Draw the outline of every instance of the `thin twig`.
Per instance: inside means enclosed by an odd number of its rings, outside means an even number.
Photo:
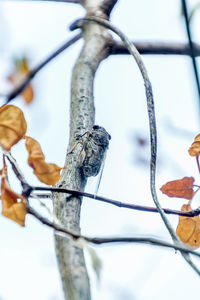
[[[199,109],[200,107],[200,84],[198,70],[196,61],[195,56],[195,52],[192,40],[192,36],[190,28],[188,12],[187,7],[186,0],[182,0],[182,5],[185,22],[186,29],[188,38],[189,44],[191,51],[191,56],[194,72],[197,89],[198,93],[199,101]]]
[[[155,41],[156,42],[150,41],[136,41],[132,42],[135,46],[140,54],[147,55],[185,55],[192,56],[191,52],[190,45],[187,43],[167,42]],[[113,41],[113,43],[111,47],[110,48],[110,55],[115,55],[126,54],[130,55],[130,53],[123,43],[119,41]],[[193,43],[194,55],[196,57],[200,56],[200,45],[196,43]]]
[[[46,58],[39,64],[36,67],[29,71],[25,78],[19,86],[15,88],[12,92],[7,95],[6,103],[8,103],[22,92],[27,86],[30,82],[41,69],[48,63],[62,52],[73,44],[81,38],[82,34],[80,33],[78,34],[66,42]]]
[[[20,182],[23,188],[29,186],[29,185],[24,176],[15,159],[10,152],[4,150],[3,152],[6,157],[9,161],[16,176]]]
[[[43,224],[57,231],[67,235],[76,240],[80,238],[84,239],[88,242],[95,244],[100,245],[111,243],[141,243],[148,244],[156,246],[161,246],[169,248],[174,248],[172,249],[183,251],[186,253],[190,253],[198,257],[200,257],[200,253],[196,252],[193,250],[184,246],[171,244],[167,242],[157,239],[153,238],[141,237],[96,237],[92,238],[87,236],[81,235],[66,229],[59,225],[52,222],[46,218],[42,216],[30,206],[28,206],[28,210],[27,208],[28,213],[32,215],[39,221]]]
[[[199,173],[200,173],[200,167],[199,160],[199,156],[196,156],[196,160]]]
[[[176,245],[181,243],[180,242],[177,236],[165,214],[159,202],[157,195],[155,183],[156,177],[156,169],[157,147],[157,135],[155,114],[152,87],[149,77],[144,64],[139,53],[135,47],[123,33],[119,29],[112,25],[107,21],[103,19],[95,17],[86,17],[88,18],[81,19],[73,23],[70,28],[73,30],[78,28],[82,26],[84,22],[95,22],[109,29],[118,35],[131,54],[134,58],[138,66],[144,81],[145,90],[146,94],[147,106],[149,121],[150,132],[151,148],[150,174],[150,187],[153,200],[159,212],[161,217],[173,240]],[[180,252],[184,258],[200,277],[200,271],[190,259],[189,256],[184,252]]]
[[[94,199],[95,201],[99,201],[116,206],[122,208],[126,208],[128,209],[141,211],[148,212],[158,213],[158,209],[153,207],[138,205],[127,203],[125,203],[105,197],[89,193],[76,190],[65,189],[61,188],[47,187],[40,187],[36,186],[38,187],[32,187],[33,194],[34,192],[35,191],[48,191],[60,193],[64,193],[69,194],[75,196],[79,196]],[[200,208],[194,209],[196,210],[187,211],[187,212],[169,209],[167,208],[163,208],[164,212],[167,214],[183,216],[192,217],[196,216],[200,214]],[[42,198],[50,199],[49,193],[45,198],[45,194],[40,194],[44,197]],[[36,194],[39,196],[41,195]],[[70,197],[69,200],[67,201],[70,201]]]

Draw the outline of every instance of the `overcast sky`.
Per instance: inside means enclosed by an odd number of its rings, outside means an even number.
[[[150,156],[149,147],[141,150],[136,143],[136,137],[140,136],[148,140],[149,132],[144,87],[138,67],[130,56],[114,56],[104,61],[97,72],[95,83],[96,124],[103,126],[112,136],[100,187],[99,194],[124,202],[153,206],[149,188],[149,166],[138,162],[144,159],[148,161]],[[157,186],[159,199],[163,207],[180,209],[184,200],[168,198],[160,193],[159,188],[167,181],[193,175],[199,181],[195,160],[188,156],[187,151],[195,136],[200,130],[198,100],[191,61],[188,57],[168,56],[142,56],[153,85],[158,133],[158,157]],[[94,247],[103,265],[99,284],[91,267],[90,258],[86,256],[92,287],[93,300],[127,300],[180,299],[197,298],[199,293],[199,278],[176,251],[141,245],[112,245]],[[28,215],[25,229],[0,216],[0,300],[63,300],[59,275],[57,269],[54,249],[53,232]],[[0,1],[0,92],[7,92],[12,86],[5,80],[11,69],[13,57],[25,54],[29,57],[30,66],[34,66],[53,50],[73,35],[67,28],[77,18],[84,16],[84,11],[79,5],[73,4],[34,2]],[[48,162],[52,162],[62,166],[65,158],[69,127],[70,82],[72,69],[83,43],[79,41],[42,70],[33,81],[35,92],[35,101],[30,105],[25,105],[20,97],[11,102],[23,109],[28,123],[28,134],[40,142]],[[138,0],[119,0],[112,14],[112,22],[116,25],[132,40],[175,41],[186,42],[184,22],[181,16],[180,1]],[[159,216],[152,213],[145,213],[116,208],[86,198],[83,202],[81,220],[82,233],[93,236],[130,235],[157,237],[167,241],[172,241]],[[22,141],[13,148],[13,153],[30,183],[40,185],[26,162],[27,158]],[[195,41],[199,43],[200,31],[200,13],[196,13],[192,25]],[[94,192],[96,178],[88,180],[87,191]],[[19,190],[19,184],[10,173],[10,181],[15,190]],[[171,215],[169,218],[175,229],[179,218]],[[191,8],[199,1],[191,0],[187,2]],[[194,205],[198,206],[200,202],[197,195]],[[199,260],[195,259],[196,263],[200,266]]]

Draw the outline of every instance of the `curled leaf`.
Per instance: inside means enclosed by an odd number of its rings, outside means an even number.
[[[60,178],[60,171],[63,169],[54,164],[45,162],[45,157],[43,153],[39,143],[34,139],[30,137],[27,136],[25,137],[26,141],[26,147],[29,154],[28,161],[29,165],[33,168],[34,172],[34,173],[40,181],[46,184],[50,185],[54,185]]]
[[[187,245],[194,248],[199,248],[200,246],[200,221],[199,216],[192,217],[180,216],[179,217],[179,223],[176,230],[176,233],[182,242]],[[188,204],[189,205],[184,204],[182,207],[181,211],[189,211],[191,210],[191,206]]]
[[[192,144],[188,151],[191,156],[198,156],[200,153],[200,134],[196,136],[193,143]]]
[[[162,186],[160,190],[169,197],[175,197],[182,198],[190,200],[193,198],[194,194],[193,186],[194,180],[194,178],[192,177],[185,177],[179,180],[176,180],[168,182],[164,185]]]
[[[11,189],[8,182],[7,173],[7,167],[4,160],[4,166],[2,170],[1,189],[2,210],[2,215],[16,222],[22,226],[24,226],[26,213],[26,200],[20,195],[11,190]]]
[[[24,137],[27,129],[27,125],[24,116],[23,112],[17,106],[11,105],[5,105],[0,108],[0,146],[5,150],[9,151],[11,147]]]
[[[12,83],[14,87],[18,87],[29,71],[28,62],[26,57],[25,57],[21,59],[16,59],[14,63],[15,65],[15,69],[12,74],[8,77],[8,80]],[[31,103],[33,99],[34,95],[34,92],[31,84],[29,84],[24,90],[21,94],[21,95],[24,99],[26,103]]]

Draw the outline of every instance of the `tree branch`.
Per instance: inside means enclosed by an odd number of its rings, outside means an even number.
[[[192,36],[190,28],[188,12],[187,7],[186,0],[182,0],[182,6],[185,22],[186,29],[189,43],[190,48],[191,52],[191,56],[193,67],[195,78],[198,93],[199,101],[199,110],[200,108],[200,84],[198,71],[197,64],[194,53],[194,49],[192,40]]]
[[[92,198],[96,196],[95,195],[83,192],[69,190],[67,189],[56,188],[46,187],[33,187],[29,186],[18,165],[16,161],[10,153],[5,151],[4,155],[6,155],[13,168],[13,170],[25,190],[25,183],[29,188],[28,195],[24,190],[24,197],[27,198],[27,212],[33,216],[39,221],[43,224],[57,231],[67,235],[76,240],[80,238],[84,239],[88,242],[95,244],[120,243],[143,243],[157,246],[161,246],[175,249],[185,251],[186,253],[190,253],[199,257],[200,257],[200,253],[193,251],[193,250],[182,245],[177,246],[154,238],[138,237],[100,237],[102,238],[96,237],[93,238],[78,234],[69,230],[68,230],[61,226],[49,220],[38,213],[35,209],[30,206],[28,202],[28,198],[31,192],[39,190],[43,191],[47,191],[74,194],[74,196],[83,196]],[[105,202],[110,201],[120,203],[120,202],[97,196],[100,199]]]
[[[81,238],[92,244],[102,245],[110,243],[136,243],[147,244],[157,246],[161,246],[169,248],[173,248],[173,249],[182,251],[186,253],[190,253],[200,258],[200,253],[196,252],[193,250],[182,245],[176,245],[157,239],[153,238],[141,237],[93,237],[93,238],[79,234],[76,233],[66,229],[63,227],[50,221],[46,218],[42,216],[30,206],[28,206],[28,210],[27,208],[28,213],[32,215],[39,221],[43,224],[48,226],[49,227],[70,237],[75,240]]]
[[[53,59],[66,49],[72,45],[82,37],[82,34],[80,33],[78,34],[66,42],[57,49],[46,58],[34,68],[31,70],[29,72],[19,86],[15,88],[12,92],[7,95],[6,103],[8,103],[22,92],[27,86],[30,82],[41,69]]]
[[[190,56],[192,55],[190,47],[191,46],[187,43],[163,42],[139,41],[134,41],[133,43],[137,49],[140,54],[142,54],[147,55],[145,54],[154,55],[186,55]],[[110,53],[111,55],[126,54],[131,54],[121,41],[113,41],[113,43],[110,49]],[[194,55],[195,57],[200,56],[200,45],[196,43],[193,43]]]
[[[32,187],[32,191],[48,191],[52,192],[69,194],[75,196],[80,197],[84,197],[92,199],[96,201],[100,201],[109,204],[122,208],[128,208],[126,209],[136,210],[140,211],[157,213],[159,212],[157,208],[146,206],[132,204],[128,203],[124,203],[116,200],[110,199],[106,197],[100,196],[93,194],[76,190],[65,189],[61,188],[41,187]],[[196,216],[200,214],[200,208],[194,209],[196,210],[187,211],[187,212],[169,209],[167,208],[163,208],[163,211],[167,214],[183,216],[192,217]],[[70,196],[68,200],[66,197],[66,201],[70,201]],[[45,195],[43,195],[44,197],[45,199]]]
[[[49,187],[37,187],[39,186],[34,187],[29,185],[19,167],[16,161],[10,152],[4,151],[4,155],[6,156],[10,163],[16,176],[20,182],[23,188],[28,188],[30,192],[38,191],[47,191],[51,193],[53,192],[65,194],[69,194],[78,197],[86,197],[92,199],[96,201],[99,201],[116,206],[122,208],[124,208],[141,211],[148,212],[158,213],[158,212],[157,208],[153,207],[144,206],[127,203],[125,203],[105,197],[89,193],[83,191],[73,190],[65,188]],[[185,212],[186,211],[179,211],[166,208],[163,208],[164,212],[167,214],[183,216],[192,217],[196,216],[200,214],[200,208],[193,210]],[[37,193],[36,197],[40,198],[40,197],[44,199],[50,199],[51,194],[39,194]],[[70,201],[70,196],[68,200],[66,197],[66,201]]]
[[[84,43],[82,50],[73,70],[71,96],[70,123],[70,139],[68,149],[72,149],[76,141],[76,137],[86,132],[91,130],[94,124],[95,114],[93,91],[95,74],[99,64],[108,56],[111,37],[107,30],[103,27],[96,24],[85,24],[83,29]],[[90,300],[90,293],[89,282],[82,249],[77,248],[67,240],[61,236],[55,235],[56,250],[59,267],[66,299],[73,299]],[[71,230],[79,234],[80,230],[79,224],[80,220],[81,201],[80,197],[72,196],[70,201],[66,201],[66,194],[53,193],[54,209],[54,214],[64,228]],[[61,178],[57,186],[71,189],[84,190],[86,179],[82,176],[80,172],[79,155],[78,151],[74,151],[73,153],[67,156],[65,164],[68,168],[62,172]],[[102,0],[84,0],[82,2],[86,10],[87,15],[104,15],[101,9]]]
[[[144,64],[139,53],[135,47],[128,39],[119,29],[112,25],[107,21],[97,17],[87,17],[89,18],[82,19],[77,21],[70,26],[72,30],[83,26],[83,23],[88,22],[95,22],[109,29],[118,35],[131,54],[134,58],[138,66],[144,81],[145,90],[146,94],[147,108],[149,120],[150,135],[151,145],[151,150],[150,173],[150,187],[153,200],[167,229],[169,232],[175,244],[180,244],[180,242],[174,231],[161,206],[158,199],[156,189],[156,170],[157,148],[157,135],[156,124],[152,86],[147,72]],[[184,252],[180,252],[184,258],[200,277],[200,271],[192,261],[191,261],[189,256]]]
[[[149,55],[186,55],[191,56],[191,50],[189,44],[185,43],[171,43],[161,42],[135,41],[133,43],[137,49],[140,54]],[[3,94],[0,94],[0,97],[6,98],[6,103],[8,103],[20,94],[27,86],[30,82],[41,69],[49,62],[63,51],[74,43],[81,38],[82,34],[78,34],[73,38],[65,43],[60,47],[56,50],[48,57],[37,66],[29,72],[21,84],[11,92],[7,95]],[[109,51],[109,55],[125,55],[130,53],[123,43],[118,41],[114,41],[110,44]],[[200,45],[193,42],[194,56],[200,56]]]

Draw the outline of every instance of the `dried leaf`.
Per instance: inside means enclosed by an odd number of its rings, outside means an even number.
[[[24,226],[26,213],[26,200],[20,195],[11,190],[11,189],[8,182],[7,173],[7,167],[4,160],[4,166],[2,171],[1,188],[2,211],[2,215],[16,222],[22,226]]]
[[[179,223],[176,230],[176,233],[182,242],[187,245],[194,248],[199,248],[200,246],[200,221],[199,216],[191,217],[179,216]],[[187,205],[184,204],[181,210],[184,211],[189,211],[191,210],[191,206],[189,204]]]
[[[24,57],[25,58],[15,60],[15,69],[11,75],[9,77],[8,75],[8,80],[12,83],[14,87],[17,87],[22,82],[29,71],[28,62],[26,58]],[[34,92],[31,84],[29,84],[24,90],[21,94],[21,95],[24,99],[26,103],[31,103],[33,99],[34,95]]]
[[[194,178],[192,177],[185,177],[179,180],[176,180],[168,182],[166,184],[162,186],[160,190],[169,197],[173,197],[184,198],[189,200],[193,198],[194,194],[194,192],[193,188]]]
[[[54,164],[45,162],[45,157],[43,153],[39,143],[34,139],[30,137],[27,136],[25,137],[26,141],[26,147],[29,154],[28,161],[29,165],[33,168],[34,172],[34,173],[40,181],[46,184],[50,185],[54,185],[60,178],[60,171],[63,169]]]
[[[0,108],[0,144],[2,148],[8,151],[9,151],[11,147],[24,137],[27,129],[27,125],[24,116],[23,112],[16,106],[12,105],[5,105]]]
[[[200,134],[196,136],[193,143],[192,144],[188,151],[191,156],[198,156],[200,153]]]

